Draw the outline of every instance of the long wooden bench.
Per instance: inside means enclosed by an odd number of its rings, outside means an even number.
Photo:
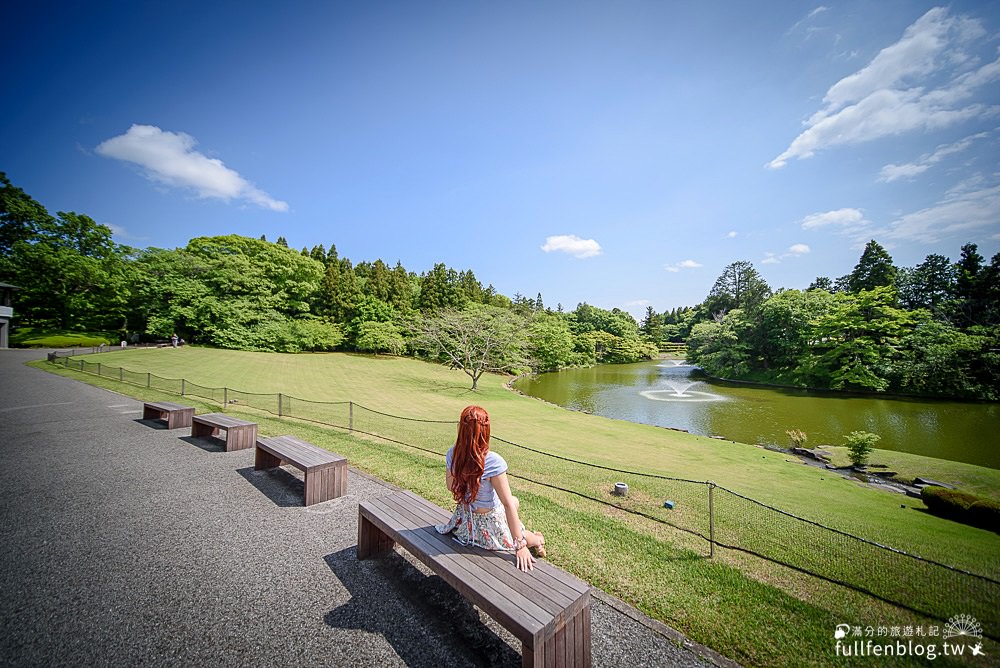
[[[292,465],[305,473],[304,505],[308,506],[342,496],[347,492],[347,459],[341,456],[294,437],[288,435],[256,439],[255,470],[271,469],[286,464]]]
[[[358,559],[366,559],[392,549],[394,543],[398,543],[469,600],[516,636],[522,643],[522,666],[591,666],[590,587],[574,576],[544,561],[538,561],[531,572],[518,571],[513,553],[492,552],[459,544],[449,535],[438,534],[433,525],[447,521],[451,514],[407,490],[359,503]]]
[[[191,426],[195,408],[165,401],[163,402],[145,402],[143,408],[143,420],[164,419],[168,429],[182,428]]]
[[[220,413],[210,413],[206,414],[193,416],[191,426],[191,437],[217,437],[221,429],[226,431],[225,451],[231,451],[253,447],[256,441],[258,427],[256,423],[244,420]]]

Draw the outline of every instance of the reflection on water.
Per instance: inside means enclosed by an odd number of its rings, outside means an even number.
[[[697,370],[674,359],[626,365],[609,365],[556,372],[519,380],[515,387],[524,393],[573,409],[630,421],[686,430],[696,434],[718,436],[741,442],[788,446],[787,430],[795,428],[807,432],[809,447],[843,444],[843,436],[859,429],[881,435],[878,447],[1000,468],[1000,449],[996,435],[1000,422],[1000,405],[956,402],[879,398],[713,383],[691,376]]]

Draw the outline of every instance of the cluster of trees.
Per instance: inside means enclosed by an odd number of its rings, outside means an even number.
[[[441,263],[420,274],[379,261],[354,263],[321,245],[295,252],[280,236],[276,242],[233,235],[196,238],[180,249],[136,249],[114,243],[110,229],[79,213],[48,211],[0,172],[0,281],[18,285],[16,325],[46,329],[114,332],[115,336],[165,340],[175,333],[188,341],[228,348],[282,352],[342,350],[421,356],[449,363],[468,372],[474,385],[486,371],[548,370],[571,366],[638,361],[654,357],[662,342],[687,342],[689,360],[714,376],[795,384],[806,387],[1000,399],[1000,253],[987,264],[973,243],[963,246],[958,261],[932,254],[916,267],[896,267],[887,251],[872,240],[853,271],[834,280],[820,276],[805,290],[772,290],[749,261],[727,265],[702,304],[658,313],[649,306],[641,325],[627,312],[579,304],[574,311],[546,308],[541,297],[505,296],[480,282],[471,270],[457,271]]]
[[[654,357],[657,345],[627,311],[601,309],[584,303],[571,312],[546,308],[541,296],[508,298],[480,282],[471,270],[457,271],[441,263],[420,274],[379,261],[354,263],[338,254],[333,244],[294,251],[281,236],[276,242],[233,235],[194,238],[182,249],[136,249],[113,243],[110,229],[83,215],[61,212],[55,217],[0,172],[0,280],[20,286],[16,311],[18,326],[112,332],[124,338],[139,332],[144,339],[166,339],[175,333],[188,341],[235,349],[294,352],[342,349],[394,354],[414,354],[440,359],[472,372],[473,385],[485,370],[548,369],[602,362],[627,362]]]
[[[688,359],[713,376],[770,381],[819,388],[903,393],[1000,400],[1000,253],[987,264],[974,243],[963,246],[958,261],[934,254],[913,268],[896,268],[889,253],[873,239],[868,243],[852,273],[834,280],[820,276],[805,290],[772,290],[748,261],[729,264],[693,317],[688,339]]]

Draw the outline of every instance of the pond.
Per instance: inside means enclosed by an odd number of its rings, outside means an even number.
[[[717,436],[739,442],[789,447],[786,430],[799,429],[808,434],[807,446],[844,445],[844,436],[852,431],[868,431],[882,436],[876,447],[974,464],[1000,470],[1000,404],[864,396],[773,388],[709,381],[697,378],[697,369],[678,360],[661,360],[625,365],[606,365],[548,373],[517,380],[515,388],[524,393],[568,408],[618,419],[685,430],[698,435]]]

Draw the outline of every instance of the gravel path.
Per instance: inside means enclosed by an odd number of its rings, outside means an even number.
[[[190,438],[188,429],[170,430],[142,421],[139,401],[22,365],[25,360],[44,358],[44,351],[0,350],[0,447],[5,465],[0,471],[0,593],[0,664],[7,666],[434,666],[520,665],[519,642],[403,552],[363,563],[356,560],[357,503],[392,490],[386,483],[351,469],[348,496],[303,508],[301,476],[295,469],[254,472],[252,449],[228,453],[215,444]],[[592,614],[594,666],[732,666],[730,662],[595,589]]]

